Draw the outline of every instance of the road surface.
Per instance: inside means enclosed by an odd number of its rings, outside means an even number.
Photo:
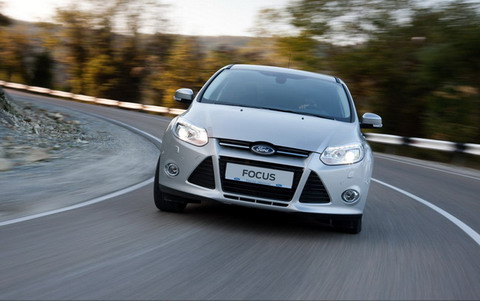
[[[374,176],[364,218],[363,231],[357,235],[342,234],[304,220],[298,216],[213,203],[189,205],[183,214],[158,212],[153,204],[151,183],[140,188],[84,207],[0,227],[0,299],[94,299],[98,300],[197,299],[266,299],[271,300],[306,299],[372,299],[391,300],[417,299],[480,300],[480,242],[475,239],[480,231],[480,174],[457,168],[418,163],[414,160],[377,155]],[[57,104],[81,111],[101,115],[130,125],[160,138],[170,118],[110,108],[58,100],[9,90],[10,96]],[[151,172],[153,177],[156,162],[151,162]]]

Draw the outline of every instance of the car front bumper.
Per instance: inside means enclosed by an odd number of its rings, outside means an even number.
[[[218,139],[210,138],[209,143],[201,148],[179,140],[170,131],[166,131],[163,140],[159,168],[159,179],[160,189],[167,193],[182,196],[193,197],[198,200],[209,199],[225,203],[279,211],[339,215],[362,215],[368,193],[373,163],[373,155],[368,145],[365,150],[366,154],[362,161],[350,165],[328,166],[321,162],[319,153],[311,152],[307,158],[273,155],[275,156],[261,156],[246,150],[221,146]],[[296,182],[289,196],[284,195],[281,187],[273,194],[268,194],[267,190],[274,190],[259,184],[253,184],[249,186],[250,190],[244,188],[245,193],[227,186],[224,178],[225,172],[225,161],[238,160],[247,164],[266,164],[266,166],[285,166],[297,170]],[[328,196],[329,202],[316,203],[311,201],[305,202],[305,191],[312,172],[319,176]],[[348,189],[354,189],[360,193],[359,200],[353,204],[348,204],[342,200],[341,194]],[[167,175],[164,167],[170,163],[177,165],[179,172],[176,176]],[[211,168],[212,173],[198,174],[197,168],[202,164]],[[211,177],[210,184],[204,184],[204,180],[192,181],[192,175],[195,171],[197,179]],[[309,185],[308,190],[319,188]],[[206,158],[209,164],[203,164]]]

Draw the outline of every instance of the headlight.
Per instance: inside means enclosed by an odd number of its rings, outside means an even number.
[[[340,165],[351,164],[356,163],[362,160],[364,156],[364,148],[362,144],[352,144],[344,146],[336,147],[328,147],[322,154],[320,158],[322,162],[328,165]]]
[[[196,146],[205,146],[208,142],[208,136],[206,130],[198,127],[191,124],[183,118],[178,118],[173,126],[173,130],[176,137],[181,140]]]

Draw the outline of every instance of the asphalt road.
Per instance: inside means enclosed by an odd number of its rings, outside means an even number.
[[[40,218],[0,227],[0,299],[117,299],[236,299],[303,299],[367,299],[396,300],[413,299],[480,300],[480,245],[460,227],[416,199],[373,181],[365,213],[363,231],[358,235],[341,234],[304,220],[299,216],[218,204],[189,205],[184,214],[158,212],[153,204],[152,185],[85,207]],[[457,168],[425,164],[410,160],[378,155],[373,177],[406,191],[446,211],[471,228],[474,233],[480,233],[480,174]],[[10,91],[12,97],[27,97],[105,116],[131,125],[160,138],[168,122],[168,118],[98,106],[56,100]],[[152,176],[156,162],[151,163]]]

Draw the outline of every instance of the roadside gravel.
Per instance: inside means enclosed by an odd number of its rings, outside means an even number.
[[[60,208],[82,202],[139,183],[152,177],[159,152],[155,145],[145,138],[126,129],[101,119],[66,109],[45,104],[41,105],[13,99],[13,113],[0,109],[0,221],[7,220]]]

